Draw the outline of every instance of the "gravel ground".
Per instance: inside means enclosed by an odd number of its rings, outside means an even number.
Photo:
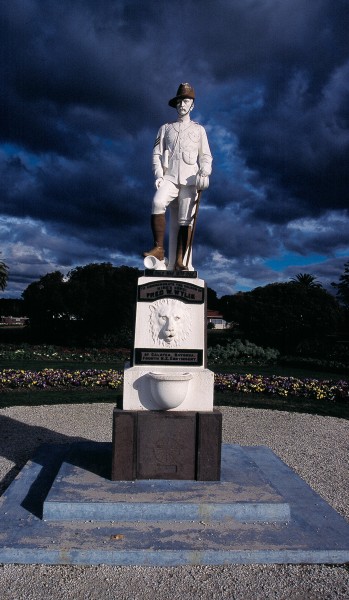
[[[182,600],[194,598],[244,600],[302,600],[349,599],[349,566],[307,565],[238,565],[211,567],[177,567],[173,568],[97,566],[0,565],[0,596],[2,600],[56,600],[161,599]],[[256,409],[222,407],[223,419],[223,441],[245,445],[267,445],[332,506],[349,521],[348,497],[349,485],[348,453],[349,443],[349,422],[338,418]],[[4,490],[42,442],[66,443],[78,439],[90,439],[110,442],[113,404],[82,405],[27,407],[15,407],[0,410],[0,494]]]

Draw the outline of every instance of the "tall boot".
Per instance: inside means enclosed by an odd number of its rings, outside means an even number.
[[[177,246],[176,261],[174,269],[177,270],[186,271],[190,269],[186,266],[183,262],[186,252],[189,246],[191,235],[191,226],[180,226],[178,233],[177,240]]]
[[[149,256],[153,256],[161,261],[164,260],[164,241],[166,225],[165,214],[155,214],[151,216],[151,227],[153,235],[154,241],[154,247],[150,250],[148,252],[144,252],[143,255],[144,257]]]

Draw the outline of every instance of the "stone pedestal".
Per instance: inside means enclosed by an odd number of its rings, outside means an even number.
[[[221,414],[213,409],[214,373],[206,367],[207,348],[206,343],[206,287],[204,281],[198,278],[196,272],[148,271],[138,280],[135,337],[132,365],[124,371],[123,410],[115,409],[113,419],[112,480],[163,479],[218,481],[220,476],[221,435],[222,423]]]
[[[222,415],[219,411],[207,412],[145,411],[127,411],[114,409],[113,418],[112,473],[112,480],[126,481],[140,479],[149,479],[215,481],[220,480]]]

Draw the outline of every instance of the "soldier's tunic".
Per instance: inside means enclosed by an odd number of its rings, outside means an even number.
[[[196,194],[196,176],[200,169],[204,169],[209,176],[212,168],[212,158],[205,130],[201,125],[192,121],[182,123],[178,122],[165,124],[160,128],[154,145],[153,156],[153,171],[156,180],[163,177],[164,181],[155,194],[153,202],[152,214],[161,214],[165,212],[168,205],[178,197],[179,207],[178,221],[180,225],[189,225]]]

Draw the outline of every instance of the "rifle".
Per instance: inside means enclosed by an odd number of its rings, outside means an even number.
[[[202,190],[199,190],[197,194],[197,198],[195,204],[195,211],[193,217],[192,227],[192,231],[190,239],[187,253],[186,264],[185,266],[188,267],[192,251],[193,241],[196,225],[199,207],[200,202],[201,198]]]

